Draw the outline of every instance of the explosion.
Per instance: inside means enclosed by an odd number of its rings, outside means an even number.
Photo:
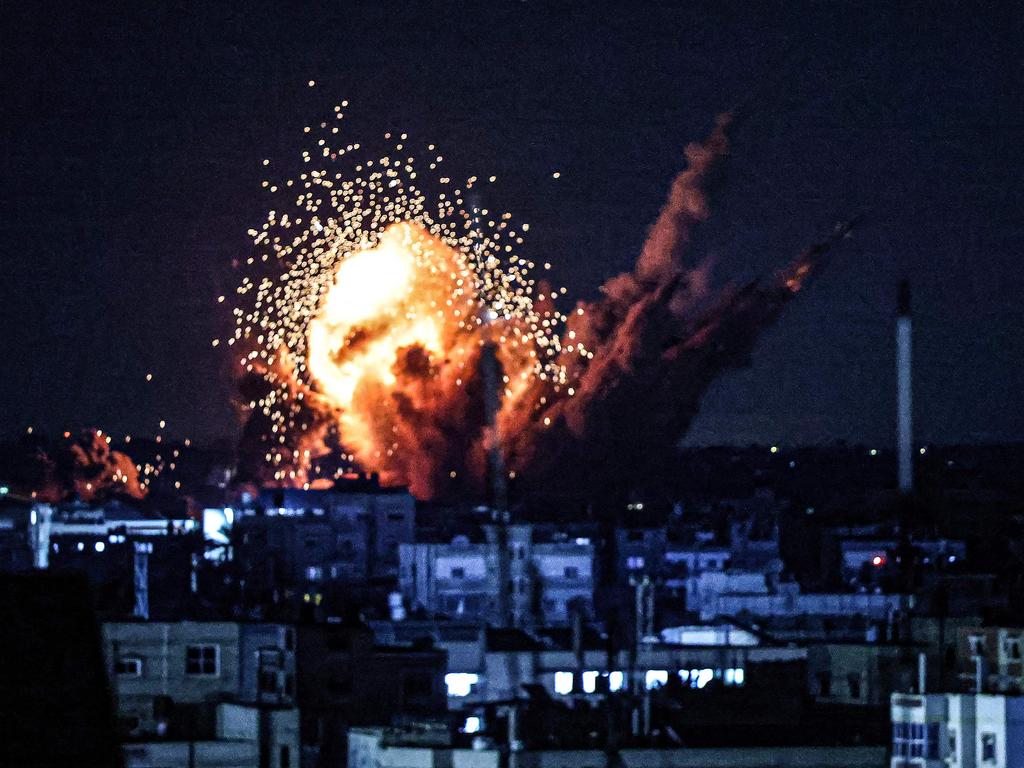
[[[292,179],[263,186],[290,197],[287,213],[275,208],[259,230],[249,230],[260,255],[247,259],[250,266],[270,265],[269,275],[243,278],[237,294],[249,304],[235,308],[236,330],[227,343],[249,349],[240,359],[242,404],[248,415],[241,458],[243,475],[265,482],[313,487],[325,485],[351,466],[379,473],[384,484],[406,484],[419,499],[479,492],[488,470],[487,452],[496,446],[511,479],[519,476],[527,488],[556,482],[560,488],[606,488],[610,477],[656,467],[658,459],[669,456],[697,411],[701,395],[721,371],[744,363],[759,332],[778,316],[787,299],[798,291],[817,260],[848,227],[803,253],[788,269],[769,279],[710,293],[707,267],[687,265],[683,257],[694,226],[708,216],[702,187],[708,172],[727,149],[725,115],[705,143],[687,146],[687,168],[678,175],[633,270],[608,280],[598,301],[578,305],[568,317],[554,306],[560,293],[531,277],[535,265],[517,253],[528,225],[514,226],[510,212],[495,214],[468,204],[477,176],[457,185],[437,171],[443,159],[430,144],[428,166],[435,176],[419,185],[417,161],[402,134],[387,155],[367,158],[357,143],[340,144],[338,126],[321,123],[316,155],[330,163]],[[494,349],[500,379],[495,428],[490,430],[482,365],[484,349]],[[333,451],[348,463],[327,475],[315,459]]]

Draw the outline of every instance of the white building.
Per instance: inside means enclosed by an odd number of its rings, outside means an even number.
[[[891,768],[1015,768],[1024,765],[1024,697],[983,694],[936,694],[914,695],[896,693],[891,696],[892,739]]]
[[[406,603],[411,610],[421,609],[431,616],[443,616],[458,620],[486,621],[496,625],[502,623],[500,596],[501,587],[499,547],[494,529],[489,529],[487,542],[470,542],[466,537],[458,537],[450,543],[428,543],[402,544],[399,549],[401,592]],[[533,528],[527,525],[513,525],[507,527],[508,609],[514,626],[563,625],[571,622],[575,610],[593,616],[594,548],[588,539],[543,542],[535,541]]]

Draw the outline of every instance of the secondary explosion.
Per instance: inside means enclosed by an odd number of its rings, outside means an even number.
[[[486,453],[496,440],[508,472],[528,490],[555,481],[560,489],[609,487],[609,478],[657,468],[688,427],[709,384],[724,370],[744,363],[760,330],[776,319],[787,299],[799,290],[817,260],[847,228],[814,246],[774,277],[711,294],[706,266],[688,265],[683,258],[694,226],[708,216],[702,184],[716,160],[727,151],[725,115],[706,141],[686,147],[687,168],[677,176],[633,270],[608,280],[598,301],[578,304],[568,317],[554,307],[559,293],[532,277],[533,264],[517,254],[528,225],[515,226],[509,213],[495,214],[466,205],[477,177],[458,185],[441,175],[419,189],[415,158],[403,152],[406,136],[397,137],[390,155],[355,162],[354,175],[337,171],[340,162],[360,149],[358,143],[335,147],[338,126],[321,123],[320,155],[332,164],[266,188],[291,196],[290,213],[272,210],[261,229],[249,231],[261,252],[248,265],[281,265],[260,278],[245,277],[237,292],[249,305],[235,307],[236,331],[226,343],[243,345],[241,403],[248,416],[241,452],[243,474],[260,481],[309,487],[329,484],[346,466],[326,475],[317,458],[334,450],[353,467],[378,473],[385,484],[406,484],[418,498],[479,494],[487,472]],[[495,350],[502,384],[495,431],[488,429],[480,358],[485,345]],[[438,154],[428,161],[433,172],[443,160]]]

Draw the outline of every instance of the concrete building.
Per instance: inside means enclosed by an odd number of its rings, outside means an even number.
[[[412,642],[414,638],[430,638],[437,647],[448,652],[448,670],[445,678],[449,708],[456,709],[507,700],[519,696],[524,685],[540,685],[551,697],[599,696],[604,693],[634,689],[655,689],[673,683],[699,691],[709,685],[739,688],[748,684],[759,664],[804,663],[807,650],[794,647],[763,647],[750,644],[749,634],[736,636],[737,642],[678,645],[663,643],[643,643],[634,658],[628,650],[620,650],[609,656],[604,639],[591,633],[582,643],[548,633],[490,629],[478,625],[437,622],[407,622],[391,624],[381,623],[372,625],[380,640],[388,642]]]
[[[173,711],[220,701],[227,701],[288,707],[295,704],[295,629],[284,625],[226,622],[108,622],[102,625],[103,646],[116,696],[119,717],[129,733],[169,733],[175,729]]]
[[[481,739],[473,745],[455,743],[444,729],[415,728],[357,728],[349,733],[348,768],[410,768],[414,766],[449,766],[453,768],[500,768],[503,764],[522,768],[605,768],[609,763],[609,754],[600,750],[537,750],[515,751],[506,756],[493,742]],[[626,768],[762,768],[769,765],[778,768],[876,768],[884,763],[885,749],[876,747],[840,747],[792,746],[788,747],[737,747],[682,749],[621,749],[615,756],[616,763]]]
[[[400,586],[404,600],[411,611],[422,611],[428,615],[500,624],[498,539],[492,526],[485,541],[471,542],[466,536],[459,536],[449,543],[422,543],[402,545],[400,549]],[[589,539],[539,540],[531,525],[512,525],[507,527],[507,542],[510,567],[510,582],[507,586],[513,624],[519,626],[569,624],[575,611],[587,617],[593,616],[594,549]]]
[[[977,692],[1000,692],[1020,695],[1024,689],[1024,629],[1018,628],[976,626],[959,628],[957,644],[957,674],[961,690]]]
[[[378,642],[370,628],[360,623],[339,624],[325,623],[297,625],[297,700],[301,715],[301,730],[305,756],[321,765],[341,765],[346,753],[346,735],[349,727],[361,725],[387,725],[397,718],[443,717],[446,710],[445,686],[446,654],[444,648],[435,648],[429,641],[404,644]]]
[[[104,618],[174,618],[187,612],[197,588],[195,570],[204,546],[196,521],[186,517],[163,517],[113,500],[97,506],[76,501],[62,504],[34,504],[29,511],[28,532],[34,567],[53,571],[84,572],[94,588],[98,613]]]
[[[170,766],[188,766],[192,768],[298,768],[300,756],[298,718],[296,709],[280,709],[264,711],[256,707],[227,703],[217,704],[214,713],[214,731],[205,738],[186,740],[138,740],[124,743],[123,750],[125,768],[166,768]]]
[[[819,703],[869,707],[887,707],[893,692],[914,689],[918,683],[919,647],[886,643],[821,643],[807,646],[807,691]]]
[[[1001,695],[944,693],[917,695],[894,693],[891,698],[892,742],[891,768],[945,768],[950,765],[965,768],[1014,768],[1024,764],[1024,697],[1009,697]]]
[[[375,479],[342,479],[329,490],[268,489],[236,508],[211,508],[203,511],[203,530],[216,558],[232,560],[240,582],[244,584],[244,602],[251,606],[287,605],[298,606],[332,586],[343,588],[379,584],[386,595],[398,576],[399,545],[414,541],[415,499],[403,488],[382,488]]]

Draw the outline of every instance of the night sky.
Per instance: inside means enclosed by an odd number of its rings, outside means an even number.
[[[718,280],[741,279],[779,267],[841,219],[864,215],[855,236],[761,341],[750,368],[727,375],[710,392],[688,439],[695,443],[892,442],[895,405],[893,320],[897,283],[907,276],[914,290],[917,436],[927,443],[1024,439],[1024,265],[1024,71],[1024,16],[1009,3],[982,11],[958,5],[867,3],[714,3],[677,10],[550,10],[537,3],[511,3],[489,11],[348,8],[349,4],[239,5],[239,11],[144,2],[117,12],[26,4],[5,6],[2,57],[2,279],[0,283],[0,434],[96,425],[116,433],[153,434],[166,418],[170,435],[208,440],[236,435],[228,351],[209,344],[234,326],[216,296],[233,291],[241,276],[231,265],[252,253],[246,229],[261,222],[272,201],[260,187],[263,157],[292,163],[303,147],[302,126],[325,118],[342,98],[350,101],[352,139],[369,146],[387,129],[406,131],[417,144],[436,143],[461,174],[498,175],[485,202],[531,224],[526,253],[554,265],[554,275],[574,296],[591,297],[604,279],[632,264],[689,141],[703,138],[719,111],[737,109],[731,154],[709,190],[713,212],[691,251],[695,260],[713,255]]]

